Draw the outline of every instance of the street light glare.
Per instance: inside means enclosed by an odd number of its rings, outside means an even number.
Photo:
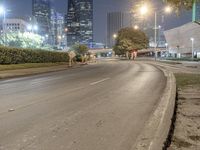
[[[68,32],[68,28],[65,28],[65,32]]]
[[[33,28],[36,32],[38,30],[38,26],[36,25],[34,25]]]
[[[28,25],[27,28],[30,32],[32,30],[32,26],[30,25]]]
[[[134,27],[135,30],[138,30],[139,28],[138,24],[137,26],[136,24]]]
[[[194,41],[194,38],[190,38],[191,41]]]
[[[165,8],[165,12],[167,13],[171,13],[172,9],[172,7],[168,6],[166,7]]]
[[[115,40],[117,38],[117,34],[114,34],[113,37]]]
[[[5,12],[5,8],[2,6],[0,6],[0,14],[4,14]]]
[[[143,5],[140,9],[140,11],[141,15],[145,15],[148,11],[147,5]]]

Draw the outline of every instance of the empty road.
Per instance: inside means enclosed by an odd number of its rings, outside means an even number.
[[[162,94],[166,84],[166,78],[160,70],[153,66],[142,62],[124,61],[106,61],[100,63],[62,71],[20,78],[5,80],[0,80],[0,150],[130,150],[134,143],[137,137],[141,132],[146,122],[155,108]]]

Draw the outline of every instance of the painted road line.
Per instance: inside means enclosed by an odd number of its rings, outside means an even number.
[[[94,82],[90,83],[91,86],[101,83],[110,79],[111,78],[104,78],[104,79]]]

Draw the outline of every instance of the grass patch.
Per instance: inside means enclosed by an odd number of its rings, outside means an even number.
[[[13,70],[21,69],[34,68],[48,67],[55,66],[63,65],[67,65],[69,63],[63,62],[59,62],[57,63],[33,63],[19,64],[4,65],[0,65],[0,71]]]
[[[192,146],[192,144],[188,142],[183,140],[176,137],[173,139],[174,144],[179,148],[190,148],[188,147]]]
[[[176,62],[164,61],[159,61],[159,62],[167,64],[177,65],[178,64],[183,64],[180,62]]]
[[[198,85],[200,88],[200,74],[188,74],[179,73],[175,74],[175,75],[177,83],[178,88],[179,87],[182,87],[190,85]]]
[[[167,58],[167,60],[178,61],[200,61],[200,58],[193,58],[195,59],[189,58]]]

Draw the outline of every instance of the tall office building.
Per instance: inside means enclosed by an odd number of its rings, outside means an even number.
[[[58,48],[61,48],[62,46],[62,48],[66,46],[66,39],[64,27],[64,15],[55,11],[56,10],[52,8],[51,11],[51,33],[52,45],[53,45]]]
[[[131,27],[131,15],[130,13],[118,12],[111,12],[107,14],[107,45],[108,47],[112,47],[114,44],[115,39],[114,39],[113,35],[118,33],[118,31],[122,28],[127,27]]]
[[[200,2],[195,2],[193,5],[193,16],[192,20],[198,22],[200,22]]]
[[[76,43],[88,44],[93,41],[93,0],[69,0],[68,3],[68,12],[66,17],[66,28],[68,29],[67,36],[67,40],[68,46],[71,46],[75,44]]]
[[[38,28],[38,33],[43,36],[50,33],[50,23],[51,15],[50,0],[32,0],[32,14],[35,19],[36,19]]]

